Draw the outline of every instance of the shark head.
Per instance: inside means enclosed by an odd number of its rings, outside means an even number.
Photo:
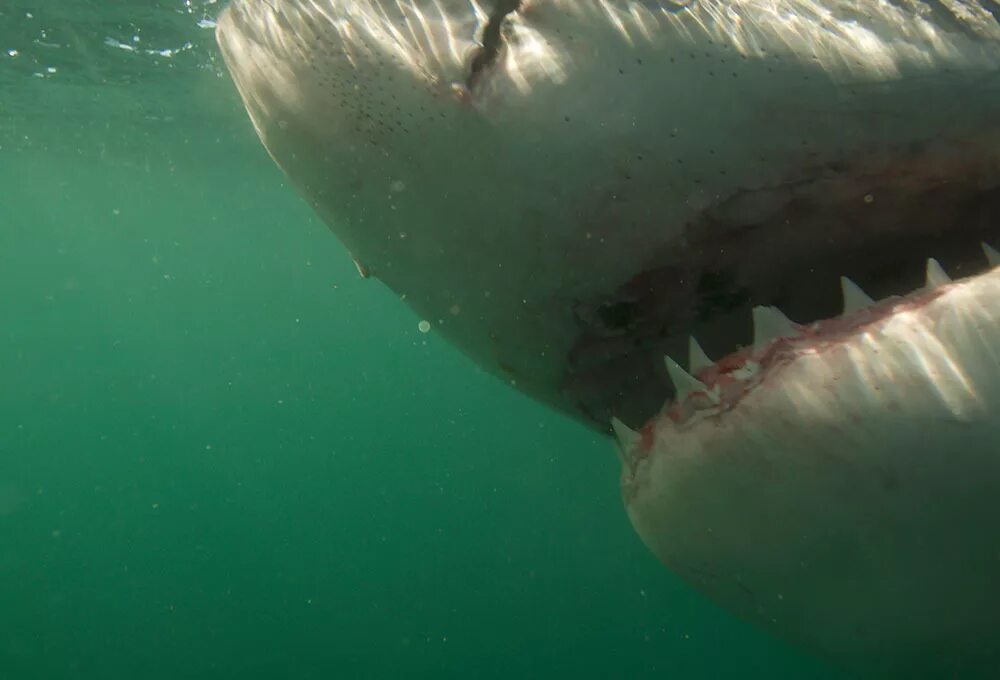
[[[929,253],[962,267],[988,230],[975,212],[992,186],[995,155],[982,151],[998,133],[982,125],[993,114],[995,45],[976,33],[998,32],[991,16],[952,34],[891,4],[797,1],[772,3],[536,1],[483,7],[467,0],[424,2],[269,2],[236,1],[220,20],[219,42],[257,131],[274,158],[327,221],[366,274],[382,280],[476,362],[538,398],[606,430],[612,415],[637,425],[656,412],[671,392],[660,357],[683,354],[693,333],[714,356],[751,342],[751,307],[777,304],[800,323],[836,315],[842,274],[878,296],[912,290]],[[968,235],[954,236],[959,214]]]
[[[999,286],[979,245],[1000,238],[1000,26],[989,1],[763,0],[354,0],[235,0],[219,19],[218,43],[257,132],[272,157],[345,245],[363,275],[381,280],[476,363],[552,407],[620,437],[626,507],[641,536],[670,567],[733,610],[842,663],[865,669],[927,668],[925,640],[937,635],[938,614],[955,618],[938,654],[946,670],[979,657],[998,617],[979,610],[984,589],[997,605],[1000,594],[970,562],[1000,549],[991,529],[956,538],[943,527],[997,512],[1000,466],[990,457],[1000,440],[990,416],[1000,405],[1000,372],[984,338],[1000,340],[1000,312],[970,317],[969,308],[993,310]],[[913,471],[907,450],[923,442],[972,450],[968,468],[935,462]],[[929,518],[922,511],[931,496],[968,493],[972,499]],[[887,586],[893,569],[921,560],[922,567]],[[941,379],[974,368],[986,383]],[[915,611],[928,593],[937,610]],[[920,438],[929,422],[950,423]]]

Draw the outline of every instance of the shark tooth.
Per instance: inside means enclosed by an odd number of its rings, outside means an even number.
[[[664,356],[664,361],[670,378],[675,388],[675,397],[677,401],[682,401],[690,394],[694,392],[707,392],[707,386],[702,382],[687,372],[676,362],[668,356]]]
[[[682,401],[693,393],[704,394],[712,404],[719,404],[721,400],[718,385],[710,390],[707,385],[686,371],[676,362],[668,356],[664,356],[664,361],[669,375],[675,389],[675,401]]]
[[[714,362],[708,357],[694,336],[689,336],[689,369],[692,374],[696,373],[706,368],[713,366]]]
[[[933,289],[950,283],[952,280],[935,258],[928,258],[926,268],[926,287]]]
[[[984,242],[980,244],[990,267],[995,267],[1000,265],[1000,252]]]
[[[795,336],[797,332],[794,324],[778,309],[772,306],[755,306],[752,311],[752,316],[754,332],[753,346],[758,349],[778,338]]]
[[[855,283],[846,276],[840,277],[844,306],[843,314],[850,314],[873,305],[875,301],[870,297]]]
[[[371,275],[369,268],[357,258],[352,255],[351,254],[351,258],[358,272],[362,279],[368,279]]]
[[[616,417],[611,417],[611,426],[619,445],[624,453],[628,451],[639,441],[641,436],[638,432],[632,429]]]

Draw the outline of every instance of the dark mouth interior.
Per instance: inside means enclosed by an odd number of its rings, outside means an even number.
[[[613,414],[632,426],[641,425],[673,396],[661,359],[665,353],[686,366],[688,337],[694,335],[712,359],[720,358],[752,342],[751,308],[758,305],[775,305],[796,323],[807,323],[840,315],[844,311],[839,277],[846,275],[874,299],[905,295],[924,285],[927,258],[936,258],[953,279],[984,272],[988,265],[979,243],[1000,245],[1000,177],[982,154],[956,168],[916,164],[880,174],[829,173],[811,181],[743,192],[717,205],[688,226],[685,249],[661,252],[658,264],[638,273],[612,294],[598,300],[579,302],[576,312],[582,333],[571,357],[565,386],[583,416],[604,429]]]

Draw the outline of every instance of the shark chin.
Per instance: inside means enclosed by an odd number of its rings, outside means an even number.
[[[1000,652],[1000,269],[1000,126],[1000,6],[990,0],[467,0],[234,0],[219,19],[217,41],[254,126],[271,156],[348,249],[362,275],[379,279],[479,365],[543,403],[617,438],[626,510],[641,538],[660,559],[694,587],[736,614],[861,675],[880,677],[995,677]]]

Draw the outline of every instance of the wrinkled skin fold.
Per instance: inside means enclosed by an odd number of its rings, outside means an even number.
[[[220,17],[218,39],[227,65],[263,145],[351,253],[363,274],[382,281],[480,366],[552,407],[606,433],[614,416],[623,454],[623,489],[627,510],[641,537],[661,559],[695,586],[732,611],[863,675],[990,676],[1000,623],[1000,587],[993,585],[1000,481],[996,464],[998,395],[996,285],[979,242],[1000,244],[1000,8],[990,0],[692,0],[531,0],[478,4],[467,1],[235,0]],[[701,344],[688,362],[691,335]]]

